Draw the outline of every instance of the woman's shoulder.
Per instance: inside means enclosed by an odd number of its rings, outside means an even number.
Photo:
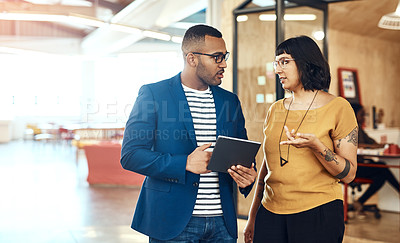
[[[333,106],[331,105],[336,106],[349,105],[348,101],[342,97],[339,97],[334,95],[327,92],[321,92],[321,94],[317,102],[320,109],[322,107]]]
[[[337,98],[337,97],[327,92],[322,91],[318,91],[320,92],[317,102],[320,106],[321,107],[322,107],[328,104]]]
[[[284,103],[286,98],[285,98],[278,100],[271,104],[270,108],[268,109],[272,110],[285,108],[284,107]]]

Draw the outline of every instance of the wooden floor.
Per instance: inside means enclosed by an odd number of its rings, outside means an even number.
[[[140,188],[107,186],[90,186],[86,183],[87,169],[85,155],[81,154],[78,165],[75,161],[75,149],[67,145],[27,141],[16,141],[0,145],[0,183],[1,187],[0,214],[0,243],[129,243],[149,242],[147,237],[129,228]],[[357,243],[400,242],[400,214],[396,213],[383,212],[379,220],[370,215],[365,219],[350,219],[346,227],[344,243]],[[239,226],[239,243],[243,242],[243,230],[246,220],[238,220]]]

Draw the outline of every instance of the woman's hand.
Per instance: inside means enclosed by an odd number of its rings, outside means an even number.
[[[297,133],[296,135],[294,129],[290,132],[287,126],[284,126],[285,132],[288,139],[287,141],[281,141],[280,144],[283,145],[291,145],[297,148],[304,148],[302,147],[314,148],[316,147],[319,140],[314,134],[308,133]]]
[[[247,222],[243,232],[244,232],[244,242],[247,243],[252,243],[253,241],[254,232],[255,220],[253,220],[249,219]]]

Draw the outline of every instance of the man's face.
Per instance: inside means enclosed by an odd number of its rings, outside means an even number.
[[[361,126],[365,121],[365,111],[363,108],[359,110],[356,115],[357,121]]]
[[[222,81],[224,70],[227,66],[226,61],[223,59],[220,63],[216,63],[216,58],[211,56],[196,54],[196,56],[198,59],[198,65],[196,71],[197,76],[202,83],[207,85],[214,86],[220,85]],[[202,53],[214,55],[223,54],[227,52],[224,40],[220,38],[205,35],[205,44],[201,51]]]

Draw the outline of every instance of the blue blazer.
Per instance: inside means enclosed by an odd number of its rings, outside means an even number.
[[[197,146],[193,123],[187,100],[181,84],[180,73],[170,79],[142,86],[125,128],[121,154],[121,163],[124,169],[136,172],[146,176],[142,186],[131,227],[136,230],[153,238],[164,240],[172,239],[181,233],[191,218],[195,203],[199,184],[199,175],[186,171],[186,164],[188,156]],[[217,135],[223,135],[247,139],[244,119],[239,101],[236,95],[219,87],[211,87],[215,102],[217,119]],[[228,173],[219,173],[220,194],[223,214],[227,228],[232,237],[237,238],[237,221],[233,198],[234,182]],[[253,185],[244,188],[240,188],[240,192],[247,196]]]

